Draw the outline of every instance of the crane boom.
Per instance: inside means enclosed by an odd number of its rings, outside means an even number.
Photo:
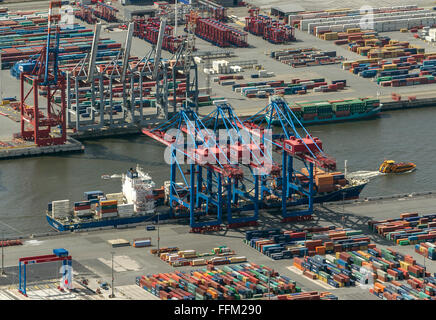
[[[128,62],[130,55],[132,41],[132,37],[134,29],[134,25],[133,23],[129,23],[128,28],[124,50],[124,54],[123,59],[121,74],[121,83],[124,83],[125,79],[125,77],[128,65]]]
[[[154,66],[153,73],[153,79],[154,81],[157,77],[157,76],[159,65],[161,59],[162,45],[167,21],[167,17],[161,17],[160,22],[160,26],[159,31],[158,38],[155,50]]]
[[[98,44],[100,33],[101,27],[101,23],[97,23],[95,27],[94,35],[91,49],[89,61],[88,72],[87,82],[92,82],[94,78],[94,73],[96,60],[98,49]]]

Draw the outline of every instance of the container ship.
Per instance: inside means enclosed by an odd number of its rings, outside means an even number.
[[[84,193],[84,201],[74,202],[72,210],[70,206],[70,200],[61,200],[49,202],[46,217],[49,224],[58,231],[66,231],[78,229],[88,229],[109,226],[113,226],[138,223],[146,221],[150,221],[157,218],[156,211],[156,206],[163,205],[165,194],[164,188],[155,189],[155,184],[150,176],[139,167],[135,169],[129,169],[126,174],[122,174],[122,192],[109,194],[105,194],[101,191],[89,191]],[[170,216],[163,211],[163,215],[159,214],[159,218],[166,219]]]
[[[110,226],[115,226],[139,223],[147,221],[165,220],[170,218],[168,207],[164,206],[169,193],[169,181],[162,188],[156,189],[151,177],[137,166],[136,170],[130,169],[122,177],[122,193],[105,194],[101,191],[89,191],[84,193],[84,201],[74,202],[72,210],[70,206],[70,200],[57,200],[48,204],[46,218],[50,226],[59,231],[72,231],[78,229],[89,229]],[[369,181],[364,179],[346,179],[343,173],[339,172],[328,173],[318,168],[314,172],[315,203],[356,199]],[[309,184],[304,167],[297,177],[303,185]],[[300,197],[299,205],[307,203],[307,198]]]
[[[317,124],[337,122],[359,120],[372,118],[378,115],[381,111],[382,106],[379,99],[365,98],[360,98],[358,99],[325,101],[299,102],[294,102],[290,107],[296,118],[300,121],[302,125],[312,125]],[[272,124],[278,124],[279,120],[274,118]],[[269,120],[267,114],[266,118]]]
[[[344,173],[340,172],[327,172],[319,168],[315,168],[314,173],[314,181],[316,192],[314,199],[315,203],[329,202],[347,200],[358,199],[362,191],[369,181],[369,180],[361,178],[361,179],[356,178],[348,179],[346,178]],[[297,178],[301,181],[303,185],[309,183],[307,176],[308,175],[307,168],[301,170],[302,174],[297,174]]]

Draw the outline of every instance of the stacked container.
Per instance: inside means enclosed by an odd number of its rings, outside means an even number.
[[[294,258],[294,266],[303,271],[304,275],[312,279],[319,279],[335,287],[353,286],[357,282],[361,284],[367,284],[371,281],[378,280],[384,282],[390,282],[406,280],[410,277],[421,278],[430,274],[424,272],[424,268],[420,265],[409,255],[403,255],[391,249],[378,249],[374,245],[370,245],[371,248],[366,251],[356,251],[336,253],[335,256],[327,254],[325,257],[321,256],[305,257],[304,259]]]
[[[127,204],[119,203],[118,206],[118,215],[121,217],[128,217],[133,215],[134,213],[134,205],[132,204]]]
[[[417,244],[415,246],[415,252],[416,252],[423,256],[432,260],[436,260],[436,244],[428,242],[423,243]]]
[[[413,245],[424,242],[435,241],[436,239],[436,214],[420,216],[416,213],[403,213],[400,218],[375,221],[369,221],[368,224],[371,229],[387,239],[393,241],[397,244],[402,245]]]
[[[97,217],[101,219],[117,217],[118,216],[117,201],[115,200],[100,200],[96,211]]]
[[[164,300],[170,299],[185,300],[223,300],[260,299],[272,294],[274,296],[301,292],[301,289],[288,277],[282,276],[265,266],[248,263],[239,265],[233,265],[225,266],[219,269],[212,266],[194,271],[188,272],[183,272],[163,273],[138,277],[136,279],[136,283],[141,287]]]
[[[370,241],[368,237],[364,236],[361,231],[349,229],[340,229],[333,226],[329,227],[322,227],[314,229],[306,229],[299,231],[286,231],[282,232],[276,229],[261,231],[246,232],[246,238],[244,242],[264,254],[275,260],[282,259],[290,259],[294,257],[312,256],[317,254],[321,254],[355,250],[366,250]]]
[[[74,205],[74,215],[77,217],[88,217],[93,215],[93,213],[91,209],[91,201],[83,201],[79,202],[75,202]]]
[[[59,218],[65,218],[69,216],[70,214],[70,201],[68,200],[59,200],[55,201],[52,201],[52,218],[56,219]]]

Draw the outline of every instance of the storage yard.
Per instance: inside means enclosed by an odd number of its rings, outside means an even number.
[[[177,223],[161,223],[160,228],[160,248],[168,248],[183,243],[183,249],[192,248],[198,253],[210,252],[211,248],[226,247],[246,257],[249,264],[255,264],[255,276],[264,287],[269,273],[258,268],[271,268],[271,287],[283,300],[290,292],[317,293],[324,296],[336,296],[339,300],[346,299],[378,299],[369,289],[380,291],[381,286],[387,288],[386,292],[393,292],[389,287],[406,285],[412,280],[418,285],[422,279],[422,275],[406,264],[413,264],[419,269],[425,265],[426,271],[432,274],[436,271],[436,263],[415,252],[415,245],[397,245],[371,231],[368,226],[368,221],[400,218],[400,213],[418,211],[423,216],[433,212],[434,195],[419,196],[356,202],[347,202],[344,207],[340,204],[330,204],[316,207],[317,220],[309,222],[279,224],[281,230],[291,230],[335,226],[338,230],[342,229],[351,234],[363,234],[368,237],[372,246],[365,247],[348,247],[346,251],[317,256],[323,253],[314,248],[314,256],[301,254],[292,258],[275,260],[244,244],[246,234],[245,230],[228,230],[210,234],[190,234],[188,225]],[[101,290],[102,295],[94,293],[98,286],[97,281],[110,283],[111,269],[111,252],[114,251],[115,289],[116,299],[157,299],[151,289],[147,290],[135,284],[135,277],[149,277],[163,273],[166,277],[184,272],[200,280],[194,272],[212,268],[205,266],[187,266],[173,267],[150,252],[150,247],[138,248],[127,246],[113,248],[105,241],[111,239],[126,239],[132,244],[133,239],[148,236],[152,239],[152,249],[157,249],[157,230],[149,231],[143,225],[122,229],[115,229],[58,234],[36,234],[31,238],[25,237],[21,240],[23,245],[5,248],[5,269],[7,276],[0,278],[2,286],[1,295],[10,299],[27,299],[17,292],[17,262],[19,257],[48,252],[54,247],[64,247],[68,249],[73,258],[74,286],[80,293],[60,293],[52,283],[58,265],[44,264],[46,272],[38,265],[28,266],[28,298],[48,299],[51,295],[53,299],[71,298],[78,299],[102,299],[111,291]],[[305,276],[299,267],[307,258],[315,265],[320,257],[329,261],[330,274],[346,274],[349,267],[356,285],[330,285],[327,279],[325,283],[320,276],[313,281],[313,269],[308,268]],[[371,255],[376,255],[377,259],[371,259],[377,274],[388,278],[374,286],[364,287],[360,285],[357,272],[361,272],[352,265],[357,263],[359,267],[364,265]],[[277,228],[278,218],[266,212],[262,214],[262,230]],[[214,269],[228,271],[247,267],[243,264],[216,265]],[[276,277],[280,277],[280,282],[291,284],[289,289],[275,289]],[[407,276],[403,279],[403,275],[393,273],[390,268],[407,270]],[[233,284],[226,284],[232,288],[239,281],[245,284],[246,279],[233,279]],[[85,287],[82,282],[85,278],[90,283]],[[253,292],[253,298],[259,297],[259,293]],[[428,291],[434,289],[422,289],[423,294]],[[415,289],[419,294],[420,289],[414,284]],[[271,299],[278,299],[276,293]]]
[[[270,8],[241,4],[229,8],[203,0],[195,5],[180,4],[178,9],[164,1],[143,7],[121,5],[118,1],[74,4],[71,13],[75,23],[63,26],[61,1],[45,1],[32,8],[32,4],[16,3],[0,8],[0,160],[59,153],[86,152],[85,139],[129,135],[142,136],[144,143],[172,147],[167,155],[173,162],[162,163],[166,176],[164,184],[157,187],[149,174],[139,165],[120,175],[102,175],[102,179],[122,179],[121,192],[84,191],[82,199],[71,199],[67,191],[62,200],[52,199],[46,207],[46,222],[59,232],[13,236],[2,242],[6,275],[0,277],[0,299],[83,300],[154,300],[436,300],[436,221],[434,193],[355,201],[370,179],[351,178],[339,170],[334,154],[327,154],[323,137],[312,136],[310,125],[378,118],[389,110],[436,106],[436,51],[428,37],[425,42],[413,35],[436,26],[436,7],[408,4],[373,8],[372,27],[362,28],[360,9],[312,9],[310,0],[304,10],[284,14],[284,19],[271,13],[282,12],[279,4]],[[57,284],[59,264],[75,271],[63,273],[62,281]],[[180,136],[196,142],[185,151]],[[219,128],[227,133],[226,139],[218,141]],[[275,128],[270,138],[265,129]],[[115,272],[114,288],[110,283]],[[45,270],[38,263],[47,263]]]

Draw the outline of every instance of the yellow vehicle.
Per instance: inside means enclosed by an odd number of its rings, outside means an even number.
[[[410,171],[416,168],[416,164],[409,162],[405,162],[395,163],[395,161],[391,160],[385,160],[381,165],[379,169],[379,172],[384,173],[402,173]]]

